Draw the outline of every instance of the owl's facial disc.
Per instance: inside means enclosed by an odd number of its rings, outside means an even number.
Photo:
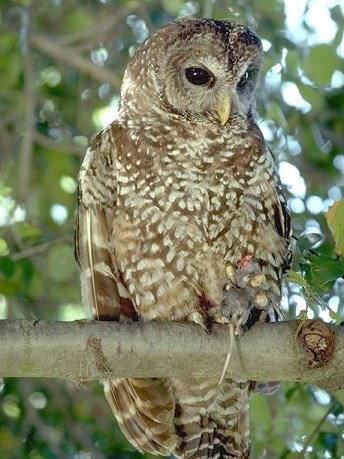
[[[236,116],[253,119],[255,106],[255,95],[262,64],[263,50],[259,39],[246,27],[229,22],[200,19],[186,19],[166,26],[158,31],[152,38],[147,40],[139,52],[134,56],[127,68],[121,92],[123,102],[128,98],[134,113],[156,113],[160,116],[163,111],[166,115],[179,116],[197,123],[217,123],[223,126],[230,123]]]
[[[159,80],[161,87],[159,93],[163,95],[163,99],[167,104],[167,109],[196,120],[202,119],[216,121],[222,125],[226,124],[231,114],[232,102],[232,83],[227,61],[221,48],[217,50],[212,49],[213,54],[204,53],[202,49],[194,45],[190,47],[178,48],[162,63],[162,70],[159,75],[163,75],[163,80]]]
[[[185,76],[188,82],[192,84],[192,85],[209,87],[209,89],[213,87],[216,82],[216,78],[215,77],[210,70],[202,67],[186,67],[185,70]],[[214,105],[214,109],[218,116],[219,120],[222,125],[226,124],[230,116],[231,106],[231,99],[228,93],[224,93],[222,97],[217,100]]]

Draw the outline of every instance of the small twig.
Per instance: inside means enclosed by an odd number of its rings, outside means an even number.
[[[211,18],[213,13],[214,3],[214,1],[210,0],[204,0],[203,11],[203,17],[207,18]]]
[[[109,83],[114,89],[118,90],[120,86],[120,81],[114,73],[104,68],[98,67],[87,59],[78,54],[70,48],[59,45],[55,39],[39,34],[32,34],[30,37],[30,42],[36,49],[61,62],[74,67],[80,72],[90,76],[92,78],[103,83]]]
[[[22,399],[25,409],[25,414],[29,424],[33,426],[37,430],[37,434],[48,444],[52,452],[59,458],[68,459],[68,456],[64,453],[60,447],[51,437],[47,428],[49,426],[44,422],[43,422],[36,410],[32,407],[29,401],[29,398],[33,390],[32,385],[29,381],[23,381],[20,383],[22,395]]]
[[[293,163],[297,168],[303,172],[303,177],[308,176],[308,180],[306,180],[306,184],[312,182],[316,183],[320,181],[325,186],[330,186],[333,180],[325,170],[320,168],[316,168],[299,155],[293,157]]]
[[[129,14],[127,5],[121,8],[117,11],[115,15],[107,15],[99,17],[95,20],[95,27],[87,28],[80,32],[63,36],[58,38],[58,41],[61,46],[73,46],[82,43],[83,45],[89,40],[94,43],[100,40],[107,34],[112,34],[111,29],[114,29],[116,25],[122,22],[125,17]]]
[[[324,138],[331,141],[334,144],[341,149],[344,149],[344,136],[341,135],[335,132],[330,129],[324,127],[320,127],[320,132]]]
[[[60,143],[56,142],[48,137],[41,134],[36,130],[34,133],[34,142],[48,150],[58,151],[58,152],[72,155],[83,156],[85,149],[79,146],[68,143]]]
[[[76,423],[75,420],[71,418],[68,413],[64,418],[65,424],[68,430],[79,443],[87,450],[92,454],[92,459],[106,459],[106,456],[101,453],[95,445],[94,445],[87,432],[85,432],[85,427],[80,423]]]
[[[309,436],[307,440],[304,445],[302,450],[297,457],[302,458],[304,458],[308,448],[311,444],[314,438],[319,432],[321,427],[326,420],[328,416],[334,409],[338,402],[334,401],[330,406],[326,412]]]
[[[21,15],[22,22],[21,29],[21,46],[23,55],[24,71],[24,95],[25,107],[22,139],[19,159],[18,200],[23,203],[26,204],[29,193],[28,193],[30,184],[31,166],[33,147],[34,118],[35,114],[35,86],[33,62],[29,47],[28,41],[29,21],[30,21],[28,8],[21,8]]]
[[[25,258],[29,258],[33,256],[44,252],[54,245],[71,240],[70,236],[68,235],[69,236],[64,236],[55,238],[54,240],[30,247],[24,249],[19,252],[14,253],[9,256],[12,261],[16,261]]]

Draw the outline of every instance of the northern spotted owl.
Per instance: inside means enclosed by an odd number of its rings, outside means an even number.
[[[81,270],[83,303],[95,319],[121,321],[193,321],[210,330],[213,323],[229,323],[237,335],[257,321],[267,321],[271,312],[277,315],[281,296],[281,273],[288,257],[289,245],[289,219],[273,158],[254,119],[255,95],[262,64],[262,47],[260,39],[247,28],[232,22],[187,18],[163,27],[144,43],[128,64],[123,81],[118,119],[92,139],[80,170],[76,236],[76,258]],[[105,381],[105,394],[124,434],[137,449],[159,455],[186,458],[249,458],[249,397],[252,386],[251,382],[225,379],[219,385],[219,376],[210,375],[209,379],[117,379]]]

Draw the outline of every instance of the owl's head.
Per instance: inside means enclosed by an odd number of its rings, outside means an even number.
[[[137,51],[128,66],[122,86],[122,97],[126,99],[130,93],[130,103],[136,105],[135,109],[142,114],[151,111],[152,107],[188,118],[218,122],[224,125],[232,114],[251,117],[255,102],[255,94],[262,63],[262,47],[260,39],[247,28],[232,22],[203,19],[189,19],[178,21],[161,28]]]

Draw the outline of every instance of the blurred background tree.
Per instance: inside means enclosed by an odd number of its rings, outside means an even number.
[[[296,237],[293,270],[286,279],[283,307],[287,318],[319,317],[339,324],[344,314],[343,248],[339,239],[344,237],[344,211],[337,206],[334,213],[339,222],[334,242],[323,214],[336,201],[341,200],[344,183],[344,77],[343,0],[146,0],[1,0],[0,24],[0,318],[32,318],[58,320],[72,320],[84,317],[80,299],[78,273],[74,262],[72,246],[77,171],[90,136],[115,119],[119,98],[120,83],[126,63],[142,42],[161,25],[183,16],[196,15],[237,21],[252,28],[262,38],[266,56],[258,103],[259,125],[279,162],[281,178],[286,187]],[[143,457],[126,442],[119,430],[97,383],[79,387],[71,381],[0,379],[0,458],[62,458],[87,459]],[[285,383],[275,395],[268,397],[256,393],[252,399],[252,458],[343,458],[344,395],[340,392],[332,396],[321,389],[303,384]]]

